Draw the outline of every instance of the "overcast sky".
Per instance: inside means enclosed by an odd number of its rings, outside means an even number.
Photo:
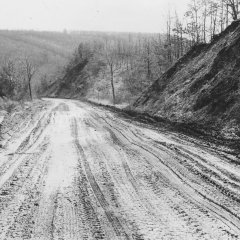
[[[165,29],[165,21],[168,9],[171,8],[173,12],[177,10],[181,16],[186,9],[189,0],[0,0],[0,29],[23,29],[46,30],[53,30],[62,31],[63,29],[74,30],[82,30],[113,31],[136,32],[163,32]]]

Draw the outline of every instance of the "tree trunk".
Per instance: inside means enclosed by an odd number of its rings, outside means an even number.
[[[147,47],[147,76],[149,79],[151,75],[150,62],[150,49],[149,42],[146,44],[148,44]]]
[[[28,81],[29,93],[31,101],[32,101],[32,94],[31,85],[31,81]]]
[[[235,2],[234,2],[231,7],[232,7],[232,12],[233,20],[237,20],[238,16],[238,9],[237,11],[238,5],[237,6],[238,2],[235,6]]]
[[[183,51],[184,53],[183,48],[183,31],[181,27],[181,33],[180,34],[181,38],[180,43],[181,43],[180,48],[181,48],[180,53],[181,58],[183,55]]]
[[[215,15],[213,21],[213,30],[212,35],[213,37],[216,33],[216,29],[217,15],[217,10],[216,8],[214,13]]]
[[[169,66],[172,62],[172,56],[171,41],[171,19],[170,12],[168,16],[167,27],[167,54]]]
[[[204,2],[204,12],[203,27],[203,40],[205,44],[206,42],[206,25],[207,13],[207,9],[206,2]]]
[[[111,79],[111,85],[112,91],[113,103],[115,106],[116,101],[115,96],[114,81],[114,79],[113,66],[110,67]]]
[[[227,3],[226,8],[226,28],[229,24],[229,7]]]
[[[210,10],[211,15],[210,18],[211,16],[210,30],[210,38],[212,41],[213,37],[213,33],[212,35],[213,31],[213,8],[211,3]]]
[[[221,33],[224,29],[224,4],[223,0],[221,0]]]

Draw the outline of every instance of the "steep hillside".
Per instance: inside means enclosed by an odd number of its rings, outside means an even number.
[[[240,20],[234,22],[223,32],[215,38],[210,44],[202,44],[194,47],[184,56],[148,89],[144,92],[130,108],[135,111],[142,112],[176,122],[191,123],[199,126],[205,129],[216,129],[226,137],[239,137],[240,115],[240,93],[239,89],[240,83]]]
[[[78,98],[84,96],[85,96],[87,88],[87,80],[86,82],[87,77],[85,74],[84,68],[85,68],[88,62],[85,58],[83,61],[79,62],[67,70],[65,74],[62,79],[54,82],[50,85],[48,89],[43,95],[44,96],[48,97],[69,98]]]

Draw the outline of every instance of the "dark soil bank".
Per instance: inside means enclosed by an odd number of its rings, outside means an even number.
[[[210,44],[200,44],[195,46],[148,89],[128,108],[128,110],[146,114],[173,122],[205,132],[209,130],[214,134],[219,134],[219,137],[230,139],[238,139],[240,136],[240,98],[239,86],[240,78],[240,20],[233,22],[228,28],[214,39]]]

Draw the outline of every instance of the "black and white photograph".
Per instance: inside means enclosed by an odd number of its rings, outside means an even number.
[[[240,240],[240,0],[0,0],[0,240]]]

